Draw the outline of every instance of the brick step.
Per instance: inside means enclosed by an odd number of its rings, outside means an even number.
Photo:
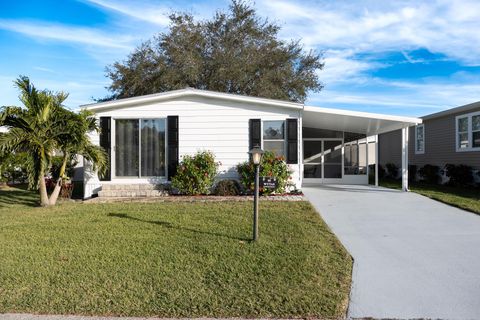
[[[165,191],[161,190],[136,190],[130,189],[132,190],[102,190],[98,192],[98,196],[102,198],[111,198],[130,197],[128,198],[135,197],[160,197],[168,195]]]

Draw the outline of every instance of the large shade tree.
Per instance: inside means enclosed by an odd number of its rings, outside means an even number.
[[[20,92],[19,98],[24,107],[9,106],[0,108],[0,126],[8,127],[8,131],[0,136],[0,153],[17,152],[28,152],[28,171],[30,187],[38,188],[40,195],[40,202],[42,206],[55,205],[65,177],[65,172],[68,161],[78,154],[93,162],[95,168],[103,172],[106,162],[106,154],[101,148],[92,144],[88,137],[88,132],[98,129],[93,116],[85,111],[78,113],[73,112],[65,108],[62,104],[68,96],[65,92],[53,92],[46,90],[38,90],[27,77],[21,77],[14,81]],[[57,181],[52,194],[48,196],[45,180],[45,176],[51,164],[51,160],[54,155],[62,155],[62,163]]]
[[[125,61],[115,63],[107,68],[107,76],[113,81],[109,87],[112,95],[102,100],[130,97],[190,87],[200,89],[301,102],[306,99],[308,91],[320,91],[322,86],[317,73],[323,68],[322,56],[314,51],[305,51],[299,41],[286,41],[279,38],[280,27],[276,24],[259,17],[254,9],[248,3],[233,0],[227,12],[218,11],[211,20],[196,21],[192,15],[187,13],[175,13],[170,16],[170,26],[168,31],[157,35],[134,50]]]

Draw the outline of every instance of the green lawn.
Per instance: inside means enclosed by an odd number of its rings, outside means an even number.
[[[428,197],[465,210],[480,214],[480,188],[463,188],[440,185],[432,185],[421,183],[414,183],[409,186],[410,190]],[[401,182],[394,180],[383,180],[378,183],[385,187],[397,189],[401,189]]]
[[[129,203],[100,204],[65,203],[53,208],[33,207],[37,197],[29,192],[16,189],[0,190],[0,312],[18,312],[68,314],[179,317],[340,317],[345,314],[350,288],[352,261],[350,257],[308,202],[260,202],[260,241],[251,243],[251,203],[242,202],[214,203]]]

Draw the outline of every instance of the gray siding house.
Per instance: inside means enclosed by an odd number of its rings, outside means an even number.
[[[427,164],[439,166],[442,169],[446,164],[465,165],[471,166],[475,170],[480,170],[480,101],[474,103],[454,108],[422,117],[423,123],[409,128],[409,135],[410,139],[409,150],[409,165],[415,165],[419,168]],[[397,130],[379,135],[379,162],[383,167],[389,162],[401,167],[401,150],[399,146],[401,139],[401,131]]]

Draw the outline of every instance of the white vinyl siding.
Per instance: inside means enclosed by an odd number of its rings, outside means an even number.
[[[169,116],[179,116],[179,150],[180,162],[183,155],[192,155],[198,151],[207,150],[214,152],[217,161],[221,162],[218,177],[222,179],[237,178],[236,165],[241,162],[248,160],[249,142],[249,119],[260,119],[264,121],[284,121],[288,118],[301,118],[301,110],[290,109],[276,106],[245,104],[239,102],[221,101],[203,98],[187,99],[180,99],[122,108],[113,110],[97,111],[97,117],[105,116],[112,117],[112,121],[116,119],[149,118],[165,118]],[[293,172],[293,181],[299,188],[301,184],[300,171],[301,163],[289,165]],[[139,179],[134,181],[130,179],[116,179],[112,177],[112,183],[149,183],[148,179]],[[301,126],[299,125],[299,135],[301,138]],[[98,141],[98,136],[93,139]]]
[[[415,153],[418,154],[424,154],[425,152],[425,127],[422,123],[421,125],[417,125],[415,128]]]
[[[456,152],[467,151],[476,151],[480,150],[480,112],[476,112],[472,113],[458,116],[455,118],[456,124]]]

